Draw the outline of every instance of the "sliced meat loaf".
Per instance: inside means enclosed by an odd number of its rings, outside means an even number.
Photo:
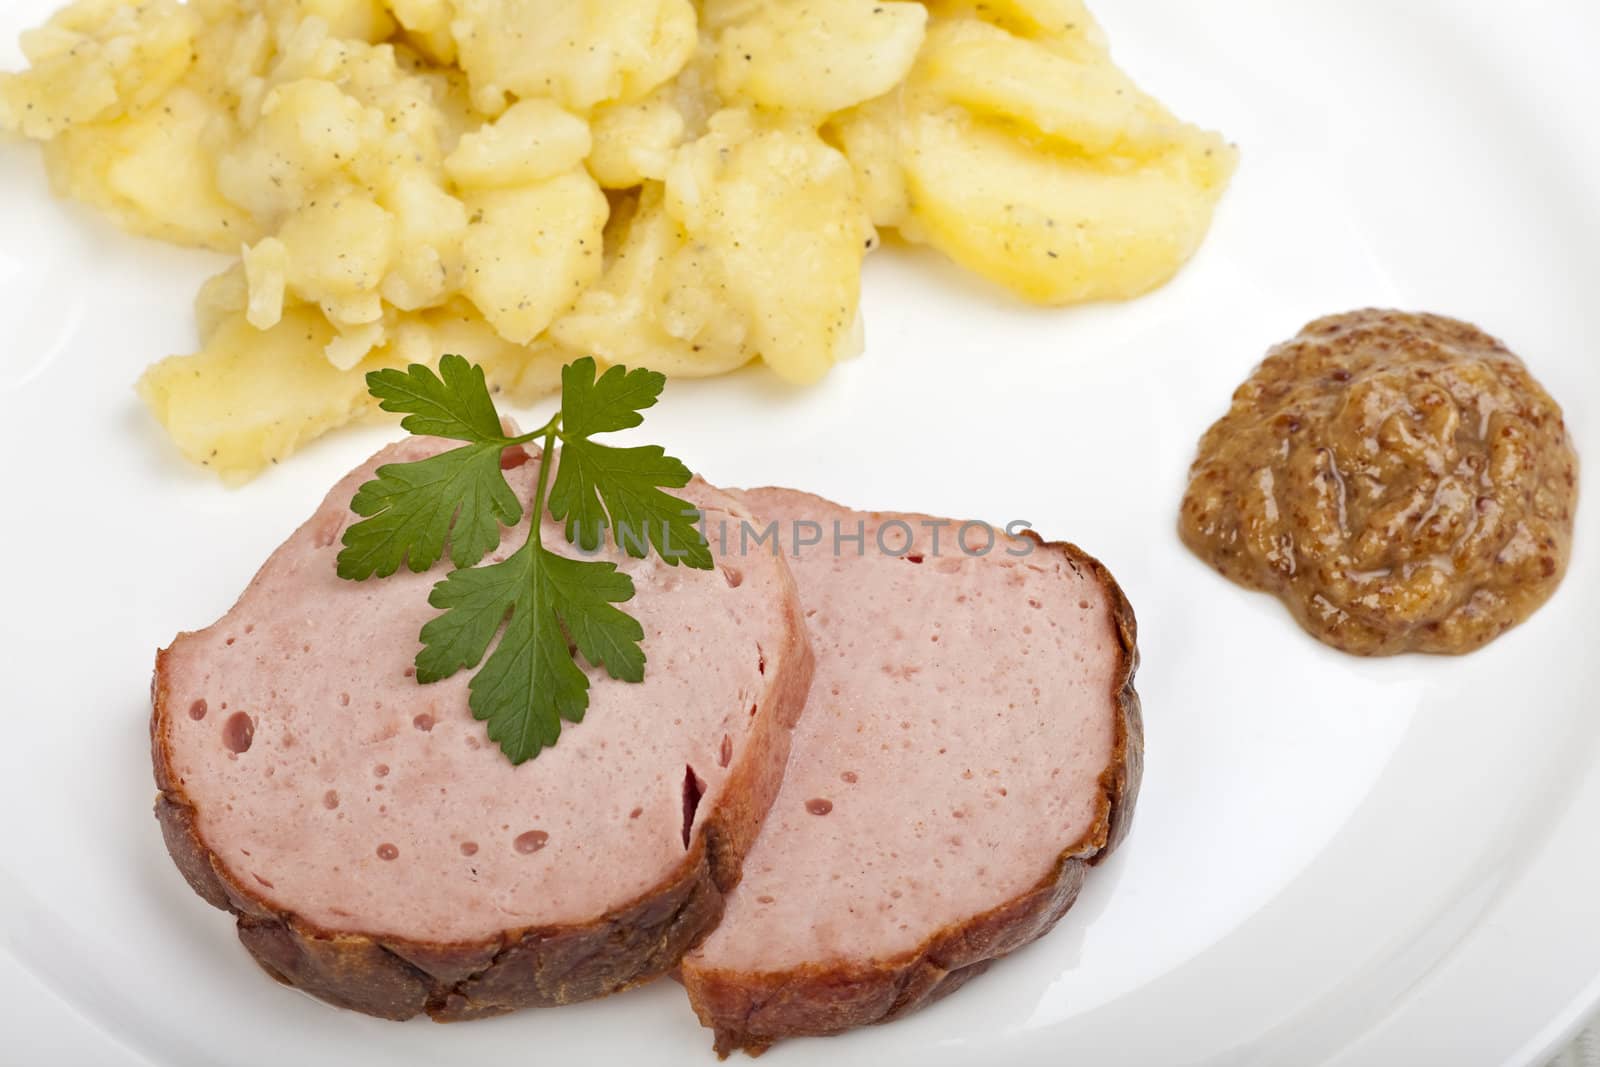
[[[1087,871],[1116,846],[1128,829],[1142,767],[1142,728],[1133,679],[1137,661],[1134,614],[1107,569],[1072,545],[1001,537],[985,555],[987,532],[921,516],[854,512],[807,494],[761,489],[741,496],[761,519],[776,522],[785,546],[822,538],[792,560],[819,664],[781,789],[717,930],[684,960],[681,975],[693,1006],[723,1055],[737,1047],[756,1052],[785,1036],[828,1034],[897,1017],[957,988],[995,959],[1045,934],[1073,902]]]
[[[626,609],[643,624],[648,667],[643,684],[618,683],[591,668],[591,704],[582,724],[565,724],[558,743],[522,766],[513,766],[468,711],[468,672],[422,687],[412,677],[420,627],[435,614],[427,595],[444,570],[357,583],[338,579],[334,566],[353,493],[383,463],[420,459],[447,446],[414,438],[386,449],[338,484],[315,514],[271,557],[227,616],[206,630],[181,635],[157,657],[151,723],[158,817],[170,853],[196,893],[237,916],[238,936],[270,975],[339,1006],[398,1020],[424,1011],[439,1020],[459,1020],[603,995],[661,975],[714,926],[781,778],[793,725],[804,703],[813,663],[792,579],[783,561],[764,557],[700,572],[612,555],[638,587]],[[698,481],[684,492],[715,522],[745,517],[744,505]],[[531,498],[537,463],[507,472],[525,503]],[[489,559],[501,558],[526,538],[524,524]],[[565,547],[558,524],[546,522],[545,544]]]

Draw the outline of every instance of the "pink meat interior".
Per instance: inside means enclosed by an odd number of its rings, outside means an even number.
[[[426,601],[445,568],[358,583],[338,579],[334,568],[351,496],[379,463],[417,459],[441,445],[416,439],[386,450],[336,487],[316,514],[273,555],[233,609],[213,627],[180,637],[172,647],[166,726],[176,783],[196,806],[199,833],[236,879],[270,902],[331,931],[354,930],[440,942],[476,940],[509,928],[593,919],[657,886],[684,860],[686,810],[697,823],[720,802],[729,767],[737,764],[765,678],[763,657],[784,646],[785,577],[777,561],[760,558],[706,572],[608,555],[632,576],[639,592],[626,609],[643,624],[648,664],[643,684],[622,684],[591,668],[591,704],[583,724],[565,724],[558,744],[518,768],[509,762],[468,710],[468,672],[421,687],[411,674],[421,626],[438,613]],[[697,483],[684,494],[719,515],[734,506],[729,498]],[[514,487],[527,502],[536,464],[509,471]],[[523,541],[525,525],[492,558],[502,558]],[[565,546],[558,527],[549,524],[544,543]]]
[[[763,490],[743,495],[753,511],[790,532],[796,522],[815,521],[825,530],[824,543],[791,560],[818,661],[810,697],[794,737],[785,779],[718,929],[685,963],[697,969],[769,973],[808,963],[873,962],[910,952],[949,924],[964,922],[1029,890],[1090,831],[1105,804],[1100,777],[1111,759],[1115,739],[1113,675],[1120,658],[1107,596],[1090,574],[1077,572],[1062,551],[1004,542],[980,558],[953,548],[957,525],[947,527],[937,556],[920,516],[880,516],[884,522],[905,522],[917,535],[916,551],[899,558],[877,551],[879,520],[791,491]],[[834,554],[833,522],[849,535],[865,522],[866,554],[849,542]],[[893,549],[904,542],[898,526],[884,540]]]

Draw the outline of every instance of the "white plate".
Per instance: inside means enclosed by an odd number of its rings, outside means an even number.
[[[1600,28],[1592,5],[1414,4],[1147,1],[1099,7],[1123,63],[1181,113],[1225,130],[1244,147],[1244,163],[1203,254],[1171,287],[1137,304],[1058,312],[1023,309],[921,254],[880,254],[868,269],[869,352],[811,392],[789,393],[760,372],[671,387],[647,429],[716,482],[804,485],[850,503],[1029,521],[1096,551],[1118,574],[1140,614],[1149,763],[1134,834],[1055,932],[948,1001],[894,1026],[779,1046],[762,1064],[952,1063],[1247,1064],[1534,1063],[1600,995],[1596,660],[1600,279],[1595,204],[1600,158],[1589,110],[1600,93],[1587,53]],[[710,1062],[709,1042],[670,983],[598,1003],[463,1026],[394,1025],[330,1009],[266,981],[232,938],[229,919],[196,899],[170,865],[150,814],[146,689],[154,648],[220,614],[266,554],[388,430],[338,434],[241,491],[225,491],[175,459],[129,390],[142,365],[191,344],[190,297],[218,260],[120,236],[86,209],[50,199],[35,151],[0,149],[0,392],[8,473],[0,546],[9,562],[0,628],[7,693],[0,790],[9,821],[0,858],[0,1057],[28,1062],[477,1062],[548,1055],[560,1062]],[[1506,338],[1565,407],[1587,467],[1576,557],[1563,589],[1532,621],[1473,657],[1365,662],[1328,651],[1301,633],[1273,600],[1226,585],[1178,545],[1173,517],[1195,441],[1266,347],[1318,314],[1372,304],[1432,309],[1467,317]],[[4,47],[54,0],[10,0],[0,18]]]

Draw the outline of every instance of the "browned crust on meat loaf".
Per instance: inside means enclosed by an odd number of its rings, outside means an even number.
[[[168,701],[167,650],[159,652],[152,687],[152,753],[158,796],[154,810],[170,855],[194,891],[211,904],[235,914],[240,940],[271,977],[337,1006],[399,1021],[424,1012],[441,1023],[487,1017],[526,1007],[558,1005],[610,994],[668,973],[720,920],[725,895],[739,882],[743,860],[781,783],[791,731],[804,706],[814,664],[803,618],[790,607],[786,643],[762,699],[774,713],[757,717],[759,731],[731,772],[719,807],[699,826],[679,867],[660,885],[590,923],[508,929],[493,939],[466,943],[419,942],[377,934],[330,931],[273,906],[231,874],[197,828],[194,807],[172,769],[166,738]]]
[[[1115,743],[1111,763],[1101,776],[1102,800],[1096,821],[1082,839],[1061,853],[1053,870],[1026,892],[972,919],[947,926],[905,955],[867,965],[809,965],[771,973],[686,970],[683,978],[692,1005],[702,1024],[714,1030],[716,1052],[722,1057],[739,1048],[756,1056],[783,1037],[831,1034],[866,1025],[889,1021],[926,1005],[954,991],[999,958],[1047,934],[1074,902],[1090,867],[1103,861],[1124,839],[1130,827],[1143,768],[1143,723],[1134,678],[1138,664],[1135,615],[1109,570],[1070,542],[1047,542],[1027,532],[1040,549],[1060,551],[1074,570],[1092,575],[1106,593],[1121,653],[1110,691],[1117,711]]]

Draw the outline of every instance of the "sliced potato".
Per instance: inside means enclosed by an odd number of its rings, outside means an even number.
[[[1146,159],[1162,153],[1190,132],[1116,67],[1103,59],[1084,61],[1066,57],[980,21],[965,19],[937,24],[930,33],[909,88],[918,93],[930,93],[980,114],[1011,120],[1045,136],[1072,144],[1093,156],[1120,155]]]
[[[405,29],[404,43],[427,62],[439,64],[454,64],[457,58],[457,47],[447,20],[442,26],[425,30]]]
[[[221,154],[216,163],[218,185],[224,197],[270,226],[306,205],[324,184],[341,177],[365,148],[382,140],[386,120],[381,111],[366,106],[333,82],[300,77],[278,85],[266,93],[260,105],[260,118],[236,144]]]
[[[229,319],[245,315],[250,303],[248,276],[243,263],[238,263],[207,279],[202,285],[196,296],[194,307],[198,334],[203,345],[208,344],[214,333]]]
[[[389,330],[382,318],[371,322],[353,326],[340,326],[334,338],[324,347],[324,354],[330,364],[340,370],[349,370],[363,361],[371,353],[385,345],[389,336]]]
[[[581,164],[593,144],[587,123],[547,100],[531,99],[516,103],[494,121],[462,137],[453,152],[443,161],[446,174],[459,188],[498,188],[532,183],[566,172]]]
[[[184,455],[232,482],[242,481],[291,454],[302,444],[357,417],[373,407],[364,382],[364,367],[340,372],[322,354],[335,333],[317,309],[299,306],[286,310],[279,324],[267,332],[254,329],[239,312],[217,324],[204,348],[197,354],[167,358],[148,369],[137,386],[141,397]]]
[[[926,0],[926,5],[937,20],[969,18],[981,19],[1021,37],[1041,43],[1063,54],[1087,61],[1106,58],[1107,44],[1105,34],[1082,0]]]
[[[382,299],[399,310],[408,311],[441,304],[460,288],[463,274],[463,247],[468,225],[467,209],[461,201],[444,190],[433,176],[421,169],[406,169],[391,174],[389,186],[380,190],[379,203],[395,218],[397,251],[381,284]]]
[[[905,125],[906,105],[904,89],[897,90],[835,116],[824,128],[824,135],[840,147],[853,169],[858,190],[872,223],[879,227],[898,227],[906,218],[909,208],[903,164],[902,133]]]
[[[1100,170],[1075,151],[1029,145],[956,109],[917,115],[907,124],[905,165],[912,212],[901,232],[909,238],[931,244],[965,267],[1037,302],[1052,304],[1135,297],[1167,281],[1198,247],[1234,162],[1224,146],[1190,145],[1133,170]]]
[[[643,100],[634,103],[605,105],[596,110],[591,122],[593,145],[587,161],[588,169],[604,189],[633,189],[650,180],[659,181],[664,178],[673,151],[684,139],[686,127],[682,114],[673,104],[669,93],[659,89]]]
[[[247,321],[257,329],[266,330],[276,325],[281,319],[286,297],[290,261],[288,249],[278,237],[269,237],[252,246],[247,246],[241,257],[248,289]]]
[[[129,231],[181,244],[232,252],[261,234],[250,215],[223,199],[206,146],[205,131],[212,117],[203,96],[181,85],[145,111],[103,122],[70,126],[45,145],[46,162],[54,188],[61,194],[95,205]]]
[[[694,6],[687,0],[659,0],[653,36],[641,62],[624,64],[621,71],[622,85],[618,100],[627,101],[640,99],[678,74],[692,59],[699,43],[697,21]],[[608,14],[618,6],[616,0],[605,0],[604,6]]]
[[[610,208],[604,194],[586,171],[578,170],[523,188],[475,192],[465,202],[473,217],[464,245],[465,269],[464,290],[489,323],[509,342],[529,344],[560,314],[571,307],[583,291],[596,281],[602,270],[603,231]]]
[[[401,25],[407,30],[428,29],[447,23],[453,14],[452,0],[384,0],[385,5]]]
[[[288,289],[303,301],[320,304],[337,325],[366,325],[382,315],[378,290],[394,259],[397,245],[396,217],[377,204],[365,191],[346,186],[330,187],[285,221],[278,235],[288,254]]]
[[[40,141],[53,138],[74,124],[105,120],[144,110],[165,94],[190,69],[199,18],[193,9],[173,0],[154,0],[136,8],[121,0],[78,0],[55,14],[45,26],[23,33],[21,45],[31,69],[19,74],[0,74],[0,130],[13,130]]]
[[[735,24],[752,20],[760,16],[764,10],[772,6],[775,0],[698,0],[700,30],[705,33],[715,35]]]
[[[803,4],[769,3],[722,31],[718,44],[717,87],[729,104],[744,102],[760,107],[825,114],[848,108],[891,91],[910,70],[923,40],[928,11],[921,4],[883,0],[809,0]]]
[[[278,20],[297,21],[312,17],[320,18],[327,25],[330,36],[340,39],[355,40],[375,44],[386,40],[395,32],[397,25],[385,4],[379,0],[266,0],[262,5],[270,16]]]
[[[658,183],[647,183],[632,214],[620,224],[604,277],[580,297],[576,306],[551,327],[550,339],[571,351],[592,355],[605,363],[644,366],[672,375],[701,376],[727,372],[753,359],[750,322],[742,309],[724,297],[728,286],[720,261],[707,250],[692,243],[680,224],[665,209],[663,187]]]
[[[727,298],[749,315],[753,348],[780,376],[797,383],[814,382],[854,346],[861,262],[872,234],[848,161],[808,127],[767,127],[743,112],[725,112],[712,118],[708,135],[680,150],[666,181],[666,207],[694,243],[705,246],[720,262]]]
[[[590,120],[594,143],[588,161],[589,170],[606,189],[632,189],[651,181],[663,181],[676,147],[703,134],[710,115],[721,109],[721,98],[715,86],[715,49],[706,45],[674,77],[637,101],[602,105],[594,110]]]
[[[459,63],[471,80],[475,107],[491,116],[505,109],[507,96],[550,98],[569,109],[584,112],[603,102],[638,99],[672,77],[687,62],[697,43],[694,7],[688,0],[456,0],[457,17],[451,28],[459,47]]]

